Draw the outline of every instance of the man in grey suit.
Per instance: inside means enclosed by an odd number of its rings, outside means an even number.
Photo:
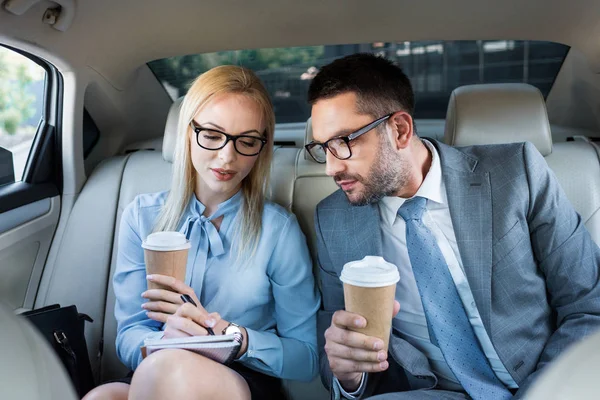
[[[410,82],[400,68],[385,60],[366,53],[339,59],[321,69],[309,87],[314,141],[305,147],[317,162],[326,163],[326,171],[341,188],[318,204],[315,216],[323,307],[318,318],[322,379],[334,398],[363,398],[376,395],[378,399],[497,399],[520,398],[545,365],[552,361],[564,348],[600,327],[599,251],[538,151],[531,143],[523,143],[455,148],[416,136],[413,122],[414,98]],[[382,351],[383,341],[347,329],[366,326],[364,317],[344,311],[343,287],[339,277],[344,264],[370,255],[381,256],[398,266],[401,278],[397,288],[389,352]]]

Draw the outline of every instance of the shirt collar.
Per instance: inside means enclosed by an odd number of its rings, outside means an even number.
[[[426,140],[422,139],[422,141],[432,154],[432,160],[430,168],[417,192],[413,197],[423,197],[436,203],[441,204],[446,204],[447,200],[445,192],[445,186],[442,177],[441,165],[438,152],[433,144]],[[391,226],[396,220],[398,210],[407,199],[395,196],[384,196],[379,203],[380,214],[384,222]]]
[[[241,188],[238,192],[228,199],[221,203],[217,206],[217,210],[210,216],[205,218],[209,220],[215,219],[231,211],[237,211],[241,203],[242,197],[242,191]],[[205,211],[206,207],[201,201],[199,201],[194,193],[192,193],[189,203],[188,209],[189,213],[196,217],[201,217]]]

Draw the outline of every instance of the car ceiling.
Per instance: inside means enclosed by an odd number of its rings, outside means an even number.
[[[34,45],[45,50],[49,57],[58,56],[67,68],[78,69],[84,67],[92,68],[118,89],[124,86],[135,69],[149,61],[170,56],[223,50],[327,44],[360,43],[373,41],[499,39],[543,40],[567,44],[581,51],[595,71],[600,70],[600,46],[597,39],[600,35],[600,2],[591,0],[560,1],[556,0],[513,0],[497,1],[475,0],[436,1],[432,0],[409,1],[357,0],[338,1],[244,0],[181,0],[174,2],[159,0],[80,0],[77,5],[74,21],[68,30],[61,32],[42,22],[42,14],[53,2],[41,1],[20,17],[0,10],[0,40]]]

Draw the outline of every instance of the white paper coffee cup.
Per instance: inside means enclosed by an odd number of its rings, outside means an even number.
[[[143,241],[142,246],[144,249],[156,251],[174,251],[188,249],[192,246],[183,233],[175,231],[163,231],[161,232],[156,232],[151,234]]]
[[[383,350],[387,351],[389,340],[393,315],[393,309],[396,289],[396,285],[400,278],[397,267],[393,264],[387,262],[381,257],[367,256],[361,260],[345,263],[340,278],[343,283],[345,306],[347,311],[360,315],[367,320],[367,326],[363,328],[348,328],[366,335],[382,339],[384,343]]]
[[[340,278],[342,282],[355,286],[364,287],[379,287],[388,286],[396,283],[400,280],[398,269],[395,265],[387,262],[382,257],[376,256],[367,256],[360,260],[346,263],[343,268]]]
[[[191,244],[182,233],[173,231],[164,231],[150,234],[142,244],[147,274],[157,274],[171,276],[183,282],[186,276],[186,267],[189,249]],[[163,289],[172,290],[172,288],[166,287],[160,284],[150,281],[147,283],[149,289]]]

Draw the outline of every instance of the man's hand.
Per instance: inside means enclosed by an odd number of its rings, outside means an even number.
[[[174,314],[167,317],[163,339],[169,338],[193,336],[204,336],[208,335],[207,327],[213,327],[220,321],[220,315],[217,313],[207,313],[205,309],[201,307],[196,307],[191,304],[187,303],[180,306]]]
[[[162,289],[150,289],[142,293],[142,297],[148,299],[148,302],[142,304],[142,306],[147,312],[148,317],[159,322],[166,323],[168,317],[175,314],[183,302],[181,299],[181,294],[188,294],[201,309],[204,310],[192,288],[181,281],[169,276],[156,274],[152,275],[148,275],[147,279],[172,290]]]
[[[365,328],[367,321],[362,316],[338,309],[333,315],[331,324],[324,334],[326,342],[324,348],[327,354],[330,368],[335,377],[339,380],[345,390],[351,392],[359,388],[363,372],[380,372],[386,370],[389,366],[387,359],[387,352],[383,350],[384,342],[379,338],[367,336],[361,333],[351,331],[350,328]],[[400,304],[395,300],[393,317],[399,312]]]

